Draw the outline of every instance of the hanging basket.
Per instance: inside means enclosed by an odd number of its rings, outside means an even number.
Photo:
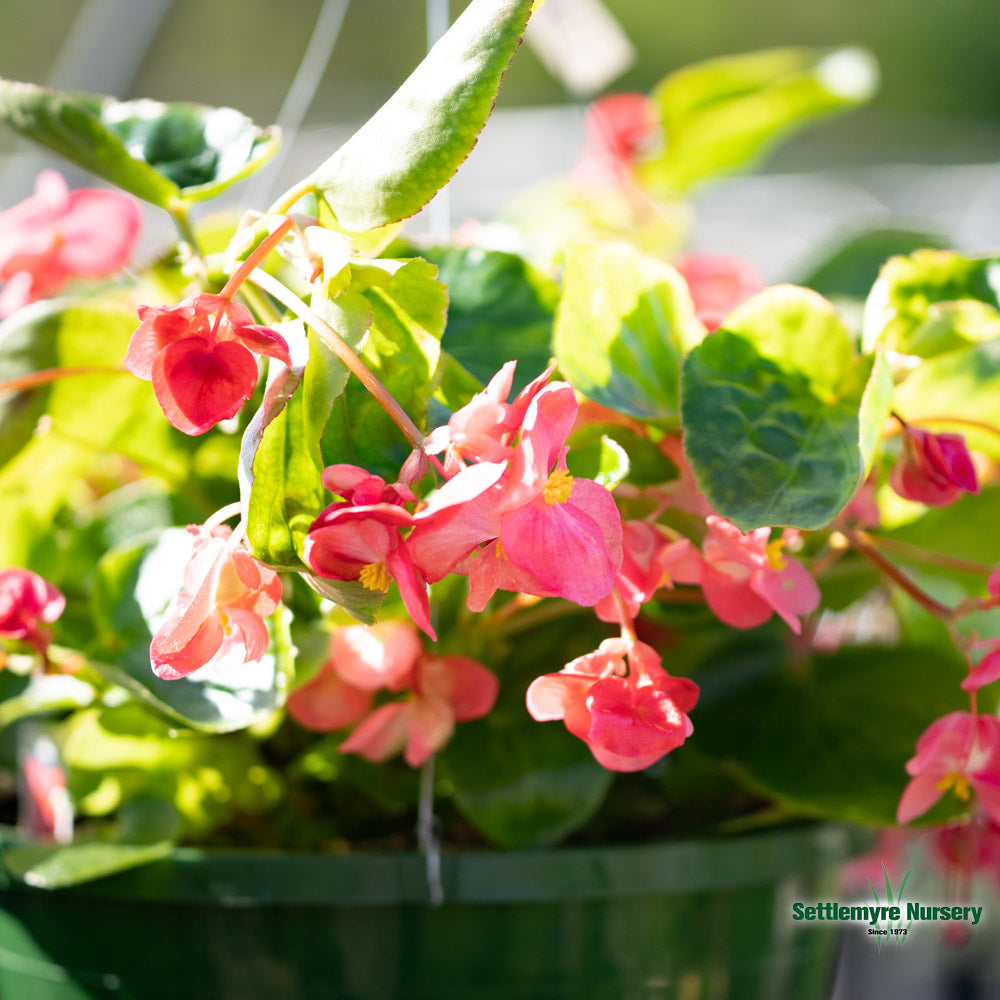
[[[647,1000],[806,1000],[827,995],[836,945],[836,925],[793,923],[791,902],[832,897],[836,865],[859,848],[859,833],[842,827],[817,826],[729,838],[636,846],[500,853],[459,852],[442,855],[443,905],[430,905],[425,859],[414,853],[326,855],[250,854],[179,850],[166,860],[72,889],[48,891],[11,883],[0,895],[0,995],[21,1000],[78,1000],[115,997],[136,1000],[392,1000],[398,998],[485,1000],[640,998]]]

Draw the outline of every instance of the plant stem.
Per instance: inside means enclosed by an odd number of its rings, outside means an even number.
[[[286,217],[278,227],[266,237],[249,255],[246,260],[242,261],[220,292],[221,297],[231,300],[254,270],[281,241],[294,224],[294,219]]]
[[[338,334],[325,321],[283,284],[264,272],[255,269],[249,276],[249,280],[275,298],[311,327],[321,339],[359,380],[378,402],[415,449],[423,446],[424,436],[386,388]],[[429,457],[434,465],[443,472],[440,464],[433,455]]]
[[[978,575],[987,575],[993,571],[994,566],[971,561],[947,555],[896,539],[873,535],[865,535],[866,540],[872,545],[884,551],[894,552],[903,557],[908,557],[914,561],[932,564],[945,568]]]
[[[77,366],[75,367],[56,367],[32,372],[22,376],[18,376],[0,383],[0,393],[21,391],[50,383],[66,377],[94,374],[122,374],[127,372],[123,366]]]
[[[952,609],[934,599],[885,558],[877,549],[866,534],[856,529],[844,528],[843,533],[857,551],[871,562],[890,579],[928,612],[946,622],[950,622],[953,616]]]
[[[208,277],[204,262],[204,257],[189,217],[187,206],[181,202],[175,202],[166,209],[172,220],[178,233],[180,243],[187,251],[191,260],[198,262],[198,282],[205,291],[209,288]]]

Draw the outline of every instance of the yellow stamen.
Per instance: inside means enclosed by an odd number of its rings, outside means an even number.
[[[384,563],[372,563],[364,566],[360,573],[359,579],[364,588],[373,591],[384,592],[388,590],[390,579],[388,570]]]
[[[784,539],[779,537],[768,542],[766,548],[766,552],[769,563],[772,569],[776,571],[781,571],[786,567],[787,561],[783,553]]]
[[[498,560],[507,560],[502,544],[502,540],[498,537],[496,540],[494,556]]]
[[[561,504],[568,501],[572,492],[573,476],[565,469],[556,469],[550,475],[543,492],[544,501],[548,504],[557,503]]]
[[[967,778],[962,774],[956,771],[946,775],[938,782],[936,786],[939,791],[945,792],[951,789],[962,802],[969,802],[972,797],[971,787]]]

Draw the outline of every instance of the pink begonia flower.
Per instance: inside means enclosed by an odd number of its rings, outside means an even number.
[[[460,655],[437,656],[423,653],[414,667],[412,690],[405,698],[382,705],[360,722],[351,735],[340,747],[341,753],[356,753],[373,762],[383,761],[402,751],[405,762],[412,767],[419,767],[452,736],[455,723],[479,718],[489,713],[495,703],[499,687],[496,676],[481,663]]]
[[[995,681],[1000,679],[1000,640],[995,639],[981,642],[974,645],[988,650],[975,667],[971,669],[961,685],[964,690],[975,691]]]
[[[976,715],[963,711],[955,711],[934,721],[918,739],[915,756],[906,763],[906,771],[912,777],[904,790],[897,809],[897,822],[904,824],[927,812],[950,788],[962,802],[970,802],[973,792],[993,822],[1000,822],[1000,719],[992,715]]]
[[[434,429],[425,439],[424,450],[427,454],[445,453],[444,471],[450,476],[459,472],[467,461],[484,462],[501,462],[510,458],[512,453],[511,441],[519,429],[530,401],[547,382],[553,371],[552,366],[535,379],[518,394],[513,403],[506,402],[512,386],[516,362],[512,361],[505,364],[493,377],[483,391],[475,395],[471,401],[452,415],[447,425]]]
[[[288,712],[301,724],[313,730],[328,732],[354,723],[370,710],[374,692],[382,688],[397,691],[409,686],[414,668],[423,648],[418,635],[411,625],[398,621],[387,621],[370,626],[352,625],[339,628],[331,634],[329,657],[315,676],[292,692],[287,701]]]
[[[654,103],[648,96],[638,93],[622,93],[604,97],[593,102],[588,109],[584,123],[585,139],[574,175],[584,183],[599,184],[621,183],[631,177],[634,165],[656,136],[660,118]]]
[[[0,280],[7,282],[0,296],[0,318],[6,317],[25,305],[57,291],[73,278],[90,278],[108,275],[122,267],[134,249],[140,233],[142,218],[137,201],[119,191],[84,188],[70,191],[61,175],[52,169],[39,174],[33,195],[0,214]]]
[[[355,465],[330,466],[323,474],[324,486],[346,499],[328,506],[310,526],[304,545],[304,560],[319,576],[329,579],[360,581],[365,588],[377,592],[387,592],[391,580],[395,580],[404,603],[415,623],[434,640],[436,636],[430,622],[429,600],[425,578],[411,556],[408,542],[401,536],[401,530],[414,524],[414,516],[401,505],[414,499],[411,491],[403,484],[389,484]]]
[[[65,607],[65,599],[62,593],[46,580],[33,572],[22,568],[10,568],[0,571],[0,637],[28,641],[40,654],[44,652],[50,640],[50,632],[41,623],[52,623],[61,615]]]
[[[764,284],[756,270],[751,264],[738,258],[700,254],[693,254],[675,262],[675,266],[687,282],[695,308],[696,316],[710,332],[717,329],[728,314],[739,305],[764,289]]]
[[[634,620],[642,605],[649,601],[660,587],[672,588],[674,583],[700,579],[700,558],[689,539],[668,540],[655,525],[644,521],[630,521],[623,524],[623,560],[616,578],[615,589],[622,600],[629,617]],[[620,622],[621,610],[613,592],[595,604],[595,613],[602,621]]]
[[[175,306],[139,306],[138,313],[141,322],[131,338],[125,358],[125,367],[139,378],[152,382],[157,399],[171,425],[189,435],[201,435],[220,421],[234,416],[256,387],[258,376],[256,353],[291,364],[287,343],[277,332],[255,323],[249,309],[220,296],[204,293],[189,297]]]
[[[536,721],[562,720],[568,730],[587,744],[598,763],[610,770],[625,772],[643,770],[680,745],[694,730],[687,714],[696,704],[700,690],[692,680],[670,676],[662,667],[658,653],[645,643],[618,638],[605,640],[595,652],[571,660],[560,672],[536,678],[528,688],[526,699],[528,711]]]
[[[678,582],[699,582],[707,604],[720,620],[736,628],[752,628],[764,623],[776,611],[797,635],[802,631],[799,617],[811,613],[819,606],[820,588],[802,564],[782,552],[785,537],[770,541],[770,528],[759,528],[745,534],[729,521],[717,515],[710,515],[706,520],[708,532],[703,542],[699,579],[677,577]]]
[[[570,475],[565,465],[565,440],[574,424],[577,408],[574,391],[566,382],[547,384],[530,401],[508,464],[482,463],[462,469],[416,516],[416,526],[409,539],[410,550],[427,579],[434,581],[453,571],[468,574],[470,585],[469,608],[481,611],[498,588],[543,596],[557,596],[590,607],[609,594],[622,559],[622,522],[610,492],[594,481]]]
[[[936,434],[906,424],[903,431],[903,449],[890,474],[890,485],[895,492],[906,499],[932,506],[944,506],[952,503],[964,493],[979,493],[979,485],[975,468],[963,437],[955,434]]]
[[[189,526],[187,530],[194,537],[192,554],[185,568],[182,588],[168,606],[164,620],[152,640],[150,653],[153,672],[163,680],[175,680],[206,666],[228,668],[259,661],[267,651],[269,639],[265,618],[274,612],[281,598],[281,580],[274,571],[260,563],[246,549],[229,546],[229,528],[220,527],[210,530],[200,526]]]

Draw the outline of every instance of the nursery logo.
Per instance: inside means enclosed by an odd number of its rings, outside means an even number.
[[[894,892],[890,877],[883,865],[885,886],[883,898],[875,884],[868,878],[874,902],[867,904],[846,904],[834,901],[810,903],[796,902],[792,903],[792,920],[797,921],[833,921],[845,923],[862,923],[867,925],[867,934],[874,939],[877,948],[880,952],[886,941],[904,942],[914,922],[950,923],[959,922],[974,926],[979,924],[985,907],[970,905],[930,905],[919,902],[904,901],[904,892],[913,869],[907,871],[901,881],[898,890]]]

